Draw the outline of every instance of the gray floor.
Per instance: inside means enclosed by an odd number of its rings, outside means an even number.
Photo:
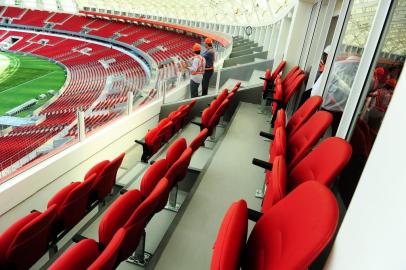
[[[263,115],[257,114],[257,105],[241,103],[230,127],[217,150],[200,183],[161,256],[155,269],[164,270],[209,269],[212,252],[212,247],[224,214],[231,203],[242,198],[246,200],[250,208],[259,210],[261,202],[254,197],[255,190],[260,187],[264,178],[263,170],[250,164],[253,157],[267,159],[269,142],[264,141],[257,135],[267,124]]]

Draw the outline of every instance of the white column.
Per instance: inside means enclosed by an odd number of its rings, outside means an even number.
[[[133,109],[134,96],[133,92],[129,91],[127,95],[127,115],[130,115],[132,113]]]
[[[79,141],[83,141],[85,139],[86,135],[85,119],[84,112],[79,110],[77,112],[77,129],[79,137]]]

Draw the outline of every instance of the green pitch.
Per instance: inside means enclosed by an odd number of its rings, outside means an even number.
[[[64,69],[58,65],[43,59],[37,57],[26,55],[27,56],[5,52],[0,52],[0,116],[6,112],[20,105],[33,98],[38,99],[39,94],[46,94],[48,90],[53,90],[58,91],[63,85],[66,79]],[[23,117],[28,115],[48,101],[51,97],[47,95],[47,98],[39,101],[36,105],[17,115],[18,116]]]

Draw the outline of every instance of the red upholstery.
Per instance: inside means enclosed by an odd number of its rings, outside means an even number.
[[[174,111],[168,115],[168,119],[173,122],[173,132],[175,133],[179,131],[182,127],[182,111]]]
[[[285,105],[289,102],[290,99],[293,95],[299,88],[305,79],[307,77],[303,74],[297,76],[292,83],[287,86],[285,90],[284,88],[284,97],[283,101]]]
[[[159,134],[160,129],[157,127],[154,128],[148,131],[145,137],[145,145],[146,143],[149,149],[150,149],[151,155],[157,152],[162,145],[163,141],[163,136],[158,136]]]
[[[193,154],[200,146],[202,146],[208,135],[208,131],[207,127],[200,132],[190,144],[189,146],[192,150]]]
[[[170,188],[174,186],[176,183],[180,181],[186,176],[188,167],[190,163],[193,152],[191,148],[189,146],[182,154],[180,158],[172,165],[168,171],[165,176],[169,181]]]
[[[127,236],[124,241],[121,249],[119,255],[119,261],[125,260],[127,258],[134,252],[137,247],[144,230],[151,217],[159,210],[160,205],[163,200],[167,200],[169,195],[169,182],[167,178],[162,178],[151,193],[136,209],[128,220],[123,227],[125,229],[128,231]]]
[[[234,97],[235,93],[233,92],[232,92],[228,95],[227,100],[228,98],[231,102]]]
[[[44,213],[37,212],[31,213],[18,221],[6,230],[0,237],[0,269],[28,269],[40,258],[45,254],[48,249],[48,245],[50,238],[51,227],[56,215],[56,206],[51,206]]]
[[[96,191],[97,197],[98,200],[101,201],[111,192],[116,180],[116,178],[117,172],[124,158],[125,154],[126,153],[122,153],[108,164],[104,169],[100,177],[101,178],[96,178],[93,184],[91,189],[95,191]]]
[[[287,143],[288,147],[287,152],[288,167],[290,171],[301,159],[302,159],[308,154],[313,147],[320,139],[323,135],[332,122],[333,118],[331,113],[324,111],[320,111],[316,113],[304,124],[299,129],[294,135],[289,138]]]
[[[226,88],[217,96],[216,100],[220,101],[219,102],[219,105],[227,98],[229,93],[228,94],[228,89]]]
[[[223,116],[223,115],[225,111],[228,107],[230,101],[228,100],[230,99],[225,99],[213,115],[210,119],[209,124],[209,134],[210,136],[213,131],[213,130],[218,123],[219,123],[221,116]]]
[[[267,173],[267,175],[272,174],[272,176],[267,181],[267,188],[264,197],[262,207],[262,212],[264,213],[268,211],[273,205],[285,197],[286,193],[286,183],[287,173],[285,157],[281,155],[274,158],[273,163],[272,171]]]
[[[276,118],[274,125],[274,130],[275,130],[280,127],[286,127],[286,114],[284,109],[279,109],[281,110],[278,110]]]
[[[103,246],[107,246],[116,232],[127,222],[129,218],[141,203],[142,199],[140,192],[137,190],[132,190],[125,193],[118,198],[108,209],[101,220],[99,226],[99,241]]]
[[[212,117],[212,110],[209,106],[208,108],[204,109],[202,113],[201,119],[201,123],[204,127],[208,127],[209,125],[210,118]]]
[[[140,184],[140,192],[143,200],[149,196],[149,195],[153,190],[159,181],[164,177],[167,172],[169,168],[169,165],[166,159],[162,159],[157,161],[149,167],[143,176],[143,177]]]
[[[251,233],[247,244],[243,269],[254,269],[258,270],[273,269],[294,270],[303,269],[307,269],[332,238],[336,229],[339,214],[338,207],[335,197],[329,189],[317,182],[313,181],[309,181],[301,185],[276,204],[259,219]]]
[[[73,183],[64,188],[55,195],[48,203],[48,207],[49,207],[55,204],[57,207],[56,223],[57,227],[57,231],[70,229],[74,226],[84,217],[86,213],[91,185],[93,184],[94,179],[96,179],[96,174],[94,174],[88,178],[88,181],[80,182]]]
[[[168,118],[163,118],[158,124],[157,128],[159,129],[158,135],[159,137],[161,133],[163,137],[163,142],[167,142],[172,136],[173,130],[173,125],[172,121]]]
[[[286,140],[286,132],[284,127],[280,127],[275,130],[275,134],[274,139],[271,143],[270,146],[270,163],[273,163],[274,158],[277,156],[281,155],[286,156],[287,147]]]
[[[278,100],[283,101],[283,91],[282,86],[280,82],[278,82],[280,78],[278,76],[275,83],[275,86],[273,98],[274,99]],[[277,102],[272,102],[272,114],[275,114],[276,112],[280,107]]]
[[[168,164],[168,167],[172,166],[179,158],[184,151],[187,147],[187,143],[185,138],[182,137],[182,138],[177,139],[176,141],[172,143],[168,149],[166,154],[166,158],[165,158]]]
[[[346,165],[351,157],[352,151],[351,145],[346,141],[337,137],[330,137],[321,142],[318,146],[298,163],[291,171],[289,175],[289,185],[290,189],[294,188],[302,183],[310,180],[314,180],[328,186],[330,186],[335,177],[339,174]]]
[[[109,160],[104,160],[95,165],[86,173],[85,177],[84,178],[86,182],[88,178],[95,173],[96,173],[98,179],[100,177],[102,172],[104,169],[110,162]]]
[[[99,256],[91,265],[87,270],[111,270],[116,268],[116,265],[119,252],[124,242],[124,240],[127,236],[127,232],[124,228],[120,228],[114,235],[114,236],[110,242],[107,246]],[[77,268],[75,269],[79,269],[81,268]]]
[[[271,80],[271,75],[272,77],[270,69],[266,69],[266,71],[264,77],[265,78],[263,88],[263,90],[264,94],[268,89],[268,84],[270,83],[269,80]]]
[[[231,92],[234,93],[236,93],[240,87],[241,86],[241,82],[238,82],[234,87]]]
[[[273,72],[271,76],[271,80],[275,80],[275,79],[281,72],[285,66],[286,65],[286,61],[282,60]]]
[[[247,233],[248,217],[247,204],[243,199],[232,204],[224,217],[213,248],[213,252],[210,269],[213,270],[234,270],[239,269],[240,256],[241,256],[246,241]]]
[[[288,86],[286,85],[291,82],[292,78],[294,78],[298,75],[298,71],[300,75],[301,70],[300,70],[299,66],[296,66],[292,68],[285,77],[282,83],[284,88]]]
[[[289,137],[292,135],[317,111],[321,104],[323,99],[319,96],[315,96],[311,97],[301,106],[294,112],[286,126],[286,130]],[[276,127],[276,122],[275,125]]]
[[[86,269],[96,260],[100,253],[96,242],[92,239],[84,239],[63,253],[49,268],[49,270],[73,270]]]

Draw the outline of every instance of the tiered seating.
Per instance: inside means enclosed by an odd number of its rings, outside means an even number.
[[[13,20],[13,23],[18,24],[33,26],[39,27],[43,27],[46,19],[50,17],[51,13],[47,11],[31,10],[27,10],[23,16],[22,15],[21,19],[17,19]]]
[[[144,140],[135,140],[135,142],[143,146],[143,153],[141,159],[143,162],[147,162],[165,143],[169,141],[169,140],[179,129],[185,125],[189,116],[191,110],[197,101],[193,101],[188,104],[183,106],[180,106],[174,114],[172,114],[167,118],[161,120],[156,127],[148,131],[148,132],[145,136]]]
[[[224,113],[227,109],[236,92],[239,88],[241,84],[237,83],[235,87],[228,93],[228,89],[224,89],[210,104],[209,107],[203,110],[201,117],[201,123],[195,122],[191,122],[199,126],[201,130],[208,129],[208,136],[215,136],[215,129]]]
[[[115,183],[117,171],[124,157],[124,153],[113,160],[100,163],[88,172],[83,182],[74,182],[62,189],[51,198],[48,203],[47,210],[42,213],[35,210],[15,223],[2,234],[0,238],[0,269],[28,269],[40,258],[59,240],[71,229],[89,212],[96,206],[95,202],[104,202],[105,197],[111,192]],[[106,253],[111,252],[107,248]]]
[[[337,202],[331,191],[321,184],[314,181],[308,181],[297,188],[268,211],[258,217],[250,215],[251,211],[244,200],[237,201],[228,210],[224,218],[214,245],[211,265],[210,269],[214,270],[225,269],[265,269],[307,269],[333,237],[338,223],[339,211]],[[248,218],[256,223],[246,243]]]
[[[98,127],[101,126],[115,118],[115,117],[120,114],[116,112],[110,112],[112,113],[101,114],[89,116],[85,117],[85,122],[86,132],[89,132]],[[68,136],[77,136],[77,126],[73,126],[69,131],[67,135]]]
[[[92,239],[86,239],[82,236],[76,235],[73,240],[79,243],[64,253],[49,269],[55,270],[62,269],[115,269],[122,261],[127,259],[131,254],[133,259],[137,264],[145,266],[147,262],[145,257],[145,243],[146,235],[145,228],[153,216],[162,210],[167,202],[170,195],[169,191],[177,186],[178,182],[183,180],[186,175],[191,158],[196,149],[200,147],[203,143],[202,134],[199,134],[193,142],[188,147],[185,138],[180,138],[169,147],[166,157],[155,162],[149,167],[142,177],[139,190],[135,189],[131,190],[122,190],[122,194],[109,208],[102,218],[99,224],[99,229],[98,242]],[[88,172],[93,173],[93,169]],[[140,251],[137,248],[141,247]]]

